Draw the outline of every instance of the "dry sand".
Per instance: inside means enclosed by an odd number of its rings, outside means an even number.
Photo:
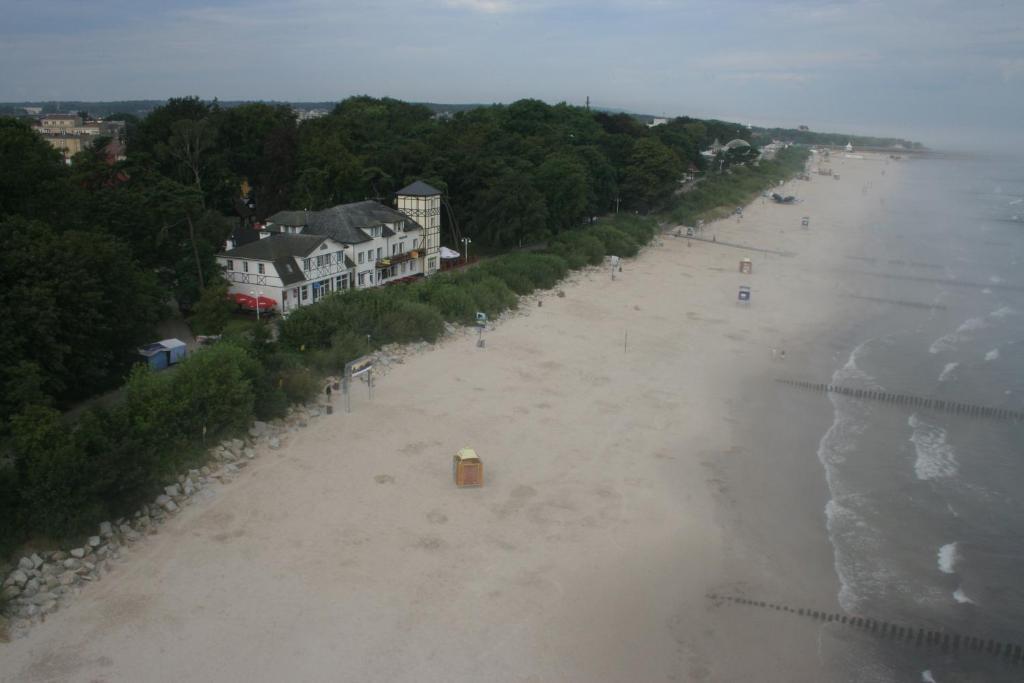
[[[722,220],[706,229],[719,239],[798,253],[788,258],[668,236],[628,262],[614,282],[606,268],[575,274],[557,298],[552,291],[524,302],[521,314],[487,332],[486,349],[477,348],[473,334],[459,334],[392,369],[378,384],[372,402],[356,391],[350,416],[338,410],[288,438],[282,450],[265,452],[235,482],[185,510],[129,553],[111,574],[22,640],[0,646],[0,678],[5,681],[648,681],[825,680],[814,622],[762,610],[715,604],[706,594],[719,592],[832,609],[837,589],[822,511],[828,494],[814,448],[832,415],[818,402],[805,419],[797,390],[780,390],[772,377],[830,373],[838,350],[820,347],[836,319],[835,305],[865,304],[842,299],[829,266],[848,266],[881,191],[897,175],[895,165],[871,158],[833,161],[843,180],[817,176],[787,187],[806,201],[793,207],[755,201],[743,218]],[[451,455],[468,444],[485,460],[486,486],[457,490],[451,480]],[[809,437],[779,426],[792,418],[809,420]],[[737,286],[753,285],[752,305],[736,304]],[[752,277],[736,272],[744,255],[755,260]],[[786,349],[786,361],[772,360],[771,348]],[[800,229],[802,215],[811,215],[811,230]]]

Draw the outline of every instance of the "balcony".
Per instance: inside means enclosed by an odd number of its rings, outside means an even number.
[[[419,258],[420,253],[417,249],[412,251],[396,254],[386,258],[378,259],[376,262],[376,269],[384,269],[394,265]]]

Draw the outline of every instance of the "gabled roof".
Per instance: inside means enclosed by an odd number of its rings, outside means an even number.
[[[279,276],[283,285],[288,285],[305,280],[306,276],[296,261],[294,257],[283,257],[274,260],[275,269]]]
[[[420,227],[417,223],[403,213],[372,200],[335,206],[318,212],[310,212],[308,225],[304,230],[304,234],[326,235],[344,244],[359,244],[372,239],[364,230],[385,224],[403,221],[410,227],[415,229]]]
[[[223,253],[221,257],[243,258],[275,262],[279,259],[284,259],[290,257],[305,257],[324,241],[325,236],[321,235],[295,234],[274,234],[269,237],[245,244]]]
[[[299,210],[294,211],[290,210],[282,210],[269,217],[267,220],[274,223],[289,226],[305,226],[310,212]]]
[[[397,191],[395,195],[414,196],[433,196],[442,194],[440,191],[421,180],[417,180],[409,185]]]

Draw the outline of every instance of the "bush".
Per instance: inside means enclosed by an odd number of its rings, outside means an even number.
[[[613,255],[623,257],[631,257],[636,255],[639,250],[637,243],[627,234],[616,228],[608,225],[592,227],[589,231],[589,233],[599,239],[604,247],[604,252],[608,255]]]
[[[446,278],[437,284],[429,283],[420,288],[423,301],[438,311],[445,320],[468,324],[474,321],[477,307],[466,283],[461,284]]]
[[[472,273],[473,277],[466,277],[461,284],[462,288],[466,290],[473,301],[476,310],[493,317],[506,310],[517,306],[517,296],[503,281],[496,277],[477,270]]]
[[[198,334],[215,335],[222,333],[236,307],[234,303],[228,298],[229,284],[222,278],[218,277],[203,290],[199,300],[194,309],[194,315],[190,322],[194,333]]]
[[[426,304],[407,301],[401,301],[396,303],[393,309],[381,316],[376,329],[377,333],[375,337],[385,343],[393,342],[398,343],[405,343],[423,340],[433,343],[440,337],[444,330],[444,321],[438,311]]]
[[[491,259],[478,268],[503,280],[516,294],[527,294],[538,288],[551,288],[564,277],[568,270],[567,262],[555,254],[522,253],[514,253]]]

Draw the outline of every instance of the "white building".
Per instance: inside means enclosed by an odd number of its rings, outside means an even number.
[[[398,210],[411,218],[422,227],[422,244],[425,250],[424,271],[428,276],[438,271],[440,267],[439,251],[440,247],[441,192],[423,181],[417,181],[396,192]]]
[[[440,228],[440,192],[418,180],[398,193],[398,205],[404,210],[396,210],[372,200],[336,206],[320,211],[280,211],[250,233],[238,230],[217,259],[231,285],[229,293],[272,298],[282,314],[315,302],[327,294],[351,288],[366,288],[431,274],[439,270]]]

